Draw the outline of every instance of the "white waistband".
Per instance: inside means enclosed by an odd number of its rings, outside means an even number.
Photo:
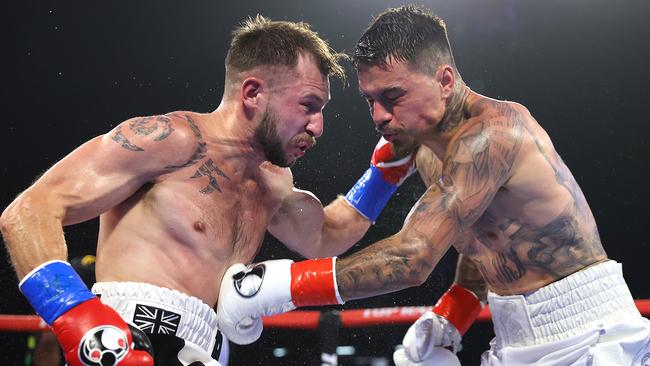
[[[497,344],[502,347],[509,346],[526,346],[557,341],[592,330],[602,325],[610,324],[631,317],[641,317],[622,275],[621,264],[610,260],[584,269],[526,295],[500,296],[491,292],[487,295],[493,321]]]
[[[205,350],[209,355],[213,351],[218,330],[216,314],[213,309],[197,298],[189,296],[178,291],[160,287],[145,283],[131,282],[98,282],[93,285],[92,292],[99,295],[102,302],[113,308],[127,321],[142,329],[145,333],[174,335],[196,345]]]

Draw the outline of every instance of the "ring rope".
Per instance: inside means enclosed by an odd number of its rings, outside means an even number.
[[[404,306],[402,307],[390,307],[342,310],[338,314],[343,328],[351,328],[386,325],[412,324],[421,314],[432,309],[434,306]],[[319,322],[322,312],[314,310],[298,310],[263,318],[264,327],[271,328],[314,330],[319,328]],[[49,330],[49,326],[39,317],[35,315],[5,315],[0,315],[0,331],[24,332],[45,331]],[[650,299],[642,299],[634,301],[642,316],[650,317]],[[482,309],[476,321],[489,321],[491,318],[488,305]]]

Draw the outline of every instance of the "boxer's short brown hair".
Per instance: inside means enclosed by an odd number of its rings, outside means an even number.
[[[292,68],[297,65],[298,57],[301,52],[307,52],[314,56],[322,75],[334,76],[345,82],[345,72],[339,61],[345,58],[344,54],[335,52],[317,33],[310,29],[309,25],[303,22],[273,21],[260,15],[244,20],[233,32],[233,36],[226,59],[226,80],[230,79],[233,74],[252,69],[258,66],[285,66]]]

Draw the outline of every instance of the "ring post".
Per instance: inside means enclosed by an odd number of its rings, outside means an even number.
[[[320,358],[321,366],[337,366],[338,362],[336,350],[338,345],[338,339],[341,322],[339,312],[335,310],[331,310],[322,313],[319,320],[319,331],[320,335],[319,340],[321,353]]]

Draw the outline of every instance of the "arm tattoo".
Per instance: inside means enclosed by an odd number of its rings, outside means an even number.
[[[121,126],[118,126],[115,130],[114,134],[111,136],[112,140],[116,142],[121,145],[121,147],[128,150],[133,151],[139,152],[140,151],[144,151],[143,149],[132,143],[122,134],[121,130]]]
[[[197,146],[194,152],[190,158],[185,163],[177,165],[170,165],[165,168],[169,169],[178,169],[186,167],[193,165],[198,161],[205,158],[207,148],[206,144],[203,140],[202,135],[195,122],[189,114],[184,115],[185,120],[189,125],[194,135],[197,139]],[[195,177],[200,173],[198,169],[194,177]]]
[[[497,191],[507,180],[515,160],[519,155],[523,139],[523,130],[522,123],[515,112],[511,112],[509,116],[497,120],[481,121],[466,129],[466,133],[455,142],[451,144],[445,160],[443,175],[443,184],[451,186],[457,185],[459,193],[455,198],[456,207],[452,210],[456,223],[462,227],[467,227],[475,222],[490,204]]]
[[[380,241],[358,252],[337,261],[337,269],[336,273],[338,287],[342,297],[347,300],[369,297],[400,290],[420,283],[424,274],[428,275],[437,261],[442,257],[445,251],[437,251],[424,235],[412,235],[409,239],[396,235]]]
[[[138,118],[129,122],[128,126],[135,136],[153,137],[153,141],[159,142],[168,138],[175,130],[172,126],[172,118],[186,122],[190,128],[197,141],[196,148],[188,160],[182,164],[165,166],[165,169],[171,170],[175,170],[191,166],[206,158],[207,154],[207,145],[196,122],[190,114],[183,114],[177,112],[162,116],[155,116]],[[204,194],[209,194],[215,191],[222,192],[221,187],[218,182],[216,176],[229,180],[228,176],[215,164],[213,160],[209,158],[202,163],[190,178],[191,179],[202,177],[208,177],[208,184],[198,191]],[[119,125],[115,130],[111,138],[123,148],[132,151],[139,152],[145,150],[132,142],[122,134],[122,129],[123,125]]]
[[[160,132],[153,140],[157,142],[166,139],[174,130],[171,125],[171,119],[166,116],[155,116],[153,117],[144,117],[133,120],[129,124],[129,128],[135,135],[144,136],[148,136],[155,132]],[[116,128],[114,133],[111,137],[113,141],[117,142],[124,149],[137,152],[144,151],[143,149],[132,142],[122,134],[122,124]]]
[[[132,131],[137,135],[147,136],[155,132],[160,128],[158,136],[154,138],[154,141],[161,141],[167,138],[174,130],[171,126],[171,119],[166,116],[156,116],[154,117],[146,117],[140,118],[131,122],[129,126]]]
[[[464,132],[450,143],[445,159],[441,179],[432,184],[416,205],[403,229],[399,234],[376,243],[337,263],[337,279],[342,296],[347,299],[382,294],[419,284],[423,277],[428,275],[449,247],[457,240],[466,239],[465,233],[487,208],[497,191],[508,179],[513,165],[520,152],[523,138],[521,122],[514,111],[498,119],[479,121],[462,128]],[[516,263],[513,268],[503,266],[500,276],[504,278],[514,278],[523,274],[522,267]],[[508,258],[504,256],[498,260],[505,263]]]

